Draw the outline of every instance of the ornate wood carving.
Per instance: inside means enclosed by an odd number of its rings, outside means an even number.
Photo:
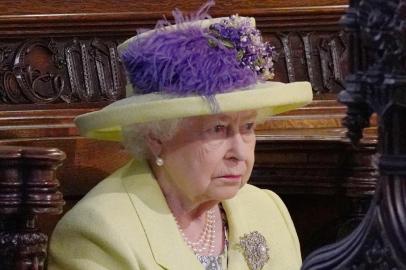
[[[64,82],[60,72],[61,68],[60,60],[57,56],[57,52],[52,41],[48,43],[38,40],[33,40],[22,44],[21,48],[15,47],[15,53],[10,62],[4,61],[2,63],[3,68],[1,74],[3,78],[2,90],[3,94],[2,96],[3,102],[7,101],[15,103],[49,103],[59,98],[63,90]]]
[[[270,34],[269,37],[271,44],[275,44],[278,54],[275,67],[276,71],[276,80],[288,82],[299,81],[303,80],[310,81],[313,87],[316,97],[325,94],[336,94],[343,89],[343,79],[347,74],[347,60],[346,35],[342,32],[319,32],[315,31],[297,32],[291,32]]]
[[[57,39],[40,39],[24,41],[20,43],[2,42],[0,46],[0,95],[0,103],[10,104],[45,103],[70,103],[102,101],[104,100],[113,101],[123,97],[125,90],[125,77],[117,53],[115,41],[110,40],[73,38],[72,41]]]
[[[81,4],[80,14],[74,12],[76,4],[71,6],[44,3],[40,13],[48,8],[58,9],[54,14],[48,14],[40,17],[30,14],[19,16],[23,11],[17,12],[12,8],[6,9],[10,14],[4,15],[0,14],[0,106],[12,104],[40,104],[47,103],[66,104],[75,103],[86,104],[90,102],[113,101],[123,97],[125,93],[125,76],[117,54],[116,46],[125,39],[135,34],[138,28],[152,28],[155,21],[165,14],[170,18],[170,11],[177,7],[190,11],[201,5],[201,1],[192,1],[186,5],[180,1],[169,1],[157,8],[152,4],[137,0],[125,2],[125,8],[98,0],[92,0]],[[344,35],[338,33],[337,20],[345,9],[345,1],[313,1],[311,6],[301,1],[292,2],[288,6],[282,1],[278,2],[272,1],[249,3],[245,1],[234,1],[232,5],[226,1],[217,1],[213,16],[228,16],[231,12],[256,17],[258,27],[277,48],[279,55],[276,65],[276,79],[285,82],[301,80],[310,80],[317,96],[323,99],[329,98],[328,94],[335,94],[342,90],[342,79],[346,74],[346,51]],[[12,7],[21,6],[17,3],[9,4]]]
[[[348,128],[348,135],[354,144],[357,144],[362,135],[362,131],[369,123],[369,119],[373,111],[377,113],[379,122],[379,184],[367,214],[361,223],[350,235],[339,242],[322,248],[314,252],[305,261],[301,269],[406,269],[406,169],[406,131],[403,126],[406,118],[406,73],[405,69],[406,57],[406,0],[353,0],[350,8],[343,20],[344,24],[350,33],[351,59],[351,75],[348,80],[347,89],[340,94],[339,99],[348,106],[348,113],[344,123]]]
[[[58,190],[59,183],[55,176],[55,171],[65,157],[64,153],[56,149],[51,149],[28,147],[20,147],[0,146],[0,269],[8,270],[15,269],[44,269],[48,236],[40,231],[37,222],[37,215],[42,214],[60,214],[64,203],[62,195]]]
[[[24,41],[19,43],[0,42],[0,61],[0,103],[6,104],[49,103],[82,103],[117,100],[125,95],[125,75],[117,53],[116,45],[124,38],[112,39],[84,38],[59,39],[55,38]],[[342,79],[346,74],[346,51],[344,35],[336,32],[290,32],[270,33],[265,37],[275,44],[278,54],[275,67],[277,80],[288,82],[303,80],[310,80],[318,97],[324,94],[335,94],[342,90]]]

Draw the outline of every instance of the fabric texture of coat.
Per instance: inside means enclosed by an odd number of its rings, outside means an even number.
[[[57,225],[51,238],[50,249],[49,270],[147,270],[161,269],[182,270],[199,270],[204,269],[193,253],[184,242],[159,186],[146,163],[132,161],[101,182],[68,212]],[[228,252],[228,270],[249,270],[239,242],[241,237],[252,232],[257,231],[265,237],[269,250],[270,259],[262,269],[267,270],[300,270],[301,258],[299,243],[295,229],[287,209],[278,196],[271,191],[259,189],[247,183],[234,198],[221,202],[227,216],[229,245]]]

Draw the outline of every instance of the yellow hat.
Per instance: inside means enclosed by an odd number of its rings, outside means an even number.
[[[115,102],[98,111],[78,116],[75,121],[82,135],[97,139],[122,141],[121,127],[132,124],[170,119],[249,110],[257,110],[262,117],[269,116],[288,111],[312,102],[312,89],[309,82],[282,83],[263,80],[265,75],[268,79],[273,72],[272,63],[273,48],[261,38],[254,19],[235,16],[224,18],[198,20],[208,16],[204,11],[208,9],[210,2],[185,23],[185,17],[178,11],[174,14],[177,24],[164,27],[160,26],[153,30],[138,35],[121,44],[118,49],[125,65],[130,83],[127,87],[127,98]]]

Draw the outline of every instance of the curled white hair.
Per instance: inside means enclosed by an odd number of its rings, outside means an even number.
[[[174,136],[178,126],[179,119],[171,119],[169,120],[163,120],[151,122],[130,124],[122,127],[122,138],[123,136],[122,144],[129,153],[132,154],[135,159],[147,159],[149,152],[146,143],[146,136],[150,134],[162,140],[168,140]],[[159,100],[175,98],[175,96],[155,93],[149,93],[151,94],[139,95],[134,95],[113,103],[109,106],[123,105],[137,103],[147,103],[151,101],[159,101]]]
[[[176,133],[179,125],[180,119],[170,119],[168,120],[162,120],[153,122],[141,123],[133,124],[122,127],[122,133],[123,139],[122,144],[130,154],[132,154],[135,159],[139,160],[148,158],[150,153],[147,146],[146,141],[147,136],[151,135],[162,141],[166,141],[171,139]]]

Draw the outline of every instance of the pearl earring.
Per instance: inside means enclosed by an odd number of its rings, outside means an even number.
[[[156,165],[160,167],[163,166],[164,162],[164,160],[162,158],[158,157],[157,157],[155,161]]]

